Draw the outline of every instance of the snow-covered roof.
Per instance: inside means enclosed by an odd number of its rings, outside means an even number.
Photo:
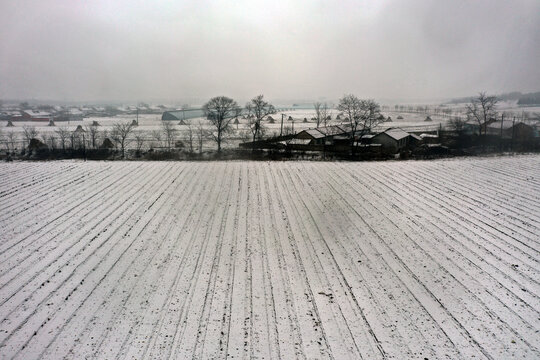
[[[47,112],[36,110],[23,110],[23,112],[33,117],[49,117],[51,114]]]
[[[294,138],[286,142],[290,145],[307,145],[313,140],[309,139],[302,139]]]
[[[376,144],[378,143],[372,144],[374,143],[369,144],[365,144],[357,141],[352,145],[359,147],[382,147],[382,144]]]
[[[421,135],[420,133],[420,138],[438,138],[438,135],[434,134],[422,133]]]
[[[316,129],[308,129],[303,131],[308,134],[312,137],[316,139],[323,138],[326,136],[323,133]]]
[[[329,126],[310,129],[304,130],[299,133],[305,133],[314,139],[318,139],[333,135],[347,134],[350,130],[348,129],[346,124],[342,124],[338,125],[333,125]]]
[[[332,126],[321,127],[317,128],[317,130],[326,135],[331,135],[342,134],[348,132],[348,131],[337,125],[330,125]]]
[[[383,132],[384,133],[394,139],[398,141],[409,136],[409,134],[403,130],[398,128],[390,128]]]

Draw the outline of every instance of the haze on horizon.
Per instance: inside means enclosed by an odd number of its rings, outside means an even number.
[[[425,0],[345,1],[189,1],[86,1],[85,0],[1,1],[2,27],[0,34],[0,99],[51,99],[65,101],[97,101],[171,99],[202,99],[223,94],[238,99],[248,99],[261,93],[270,99],[336,99],[345,93],[377,99],[427,99],[466,96],[485,90],[491,93],[540,90],[540,0],[429,1]]]

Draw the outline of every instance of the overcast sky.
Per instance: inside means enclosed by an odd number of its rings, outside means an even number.
[[[138,101],[203,99],[218,95],[247,99],[261,93],[270,99],[336,99],[345,93],[353,93],[361,97],[381,99],[426,99],[465,96],[484,90],[493,93],[513,91],[540,91],[540,0],[471,0],[275,1],[204,1],[65,0],[61,1],[0,0],[0,98],[88,101]]]

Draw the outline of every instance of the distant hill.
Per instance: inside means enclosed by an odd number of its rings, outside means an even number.
[[[540,104],[540,92],[528,93],[524,94],[520,92],[511,92],[509,93],[501,94],[496,96],[502,101],[513,101],[517,100],[517,105],[535,105]],[[475,97],[476,96],[465,97],[452,99],[448,103],[454,104],[461,103],[465,103],[470,102],[470,99]]]
[[[522,95],[518,100],[517,104],[520,105],[539,105],[540,103],[540,92],[535,92],[537,93],[531,93]]]

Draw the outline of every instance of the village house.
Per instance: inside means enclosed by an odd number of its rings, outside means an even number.
[[[399,128],[390,128],[386,130],[375,135],[371,137],[370,142],[372,144],[380,144],[383,152],[390,153],[396,153],[405,148],[409,145],[410,134]]]
[[[299,140],[303,140],[302,142],[306,145],[323,145],[326,135],[317,129],[309,129],[299,132],[295,137],[295,139]]]
[[[21,111],[21,118],[17,120],[30,121],[40,121],[49,122],[52,117],[50,113],[42,111],[36,110],[25,110]]]
[[[486,129],[488,135],[502,136],[502,138],[511,139],[521,139],[523,140],[531,138],[534,136],[534,132],[533,127],[529,125],[522,122],[502,121],[496,121],[487,125]]]
[[[350,125],[346,124],[342,124],[338,125],[335,125],[304,130],[298,133],[295,137],[295,139],[303,140],[306,145],[332,145],[334,142],[334,138],[340,136],[340,137],[347,136],[348,139],[350,131]]]

